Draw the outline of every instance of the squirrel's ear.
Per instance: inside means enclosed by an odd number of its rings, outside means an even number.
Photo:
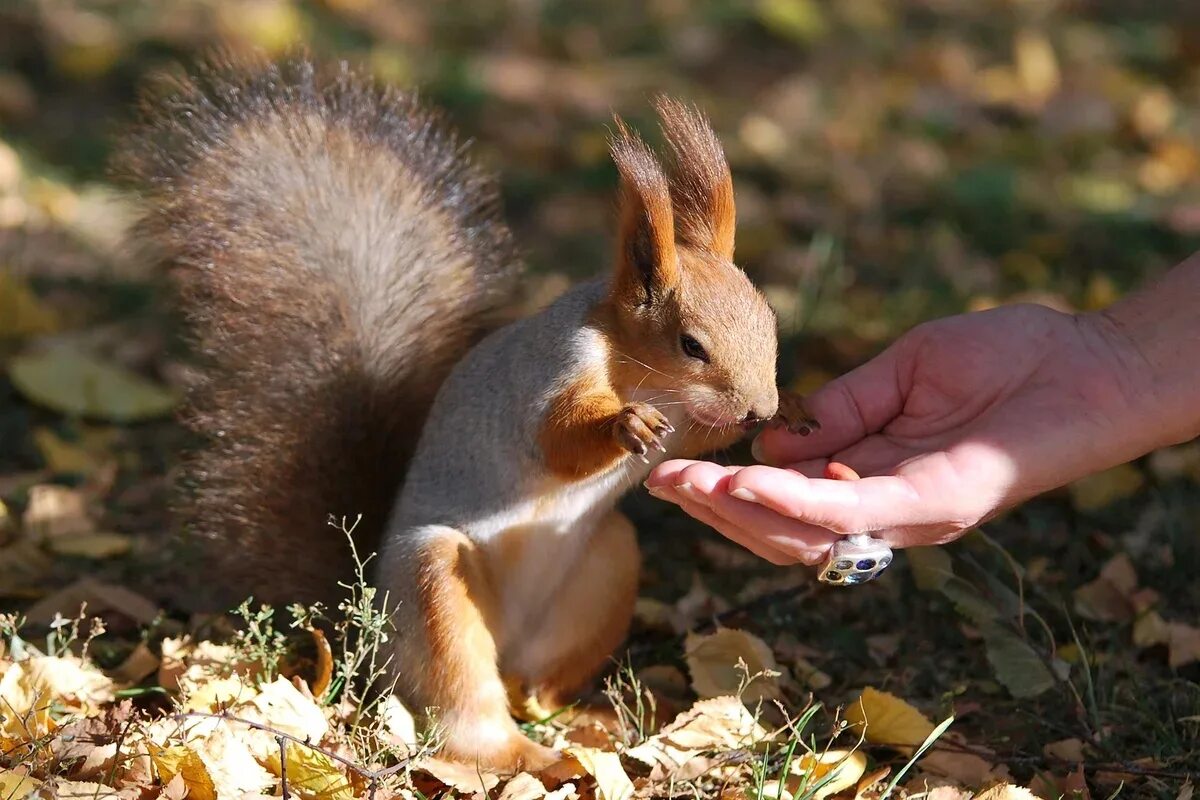
[[[690,246],[708,251],[732,261],[736,217],[732,179],[721,144],[704,115],[697,109],[665,96],[659,96],[655,103],[671,155],[670,189],[679,241]]]
[[[617,255],[613,288],[614,296],[631,306],[652,303],[675,287],[680,279],[669,185],[661,167],[644,142],[627,128],[622,119],[616,118],[617,132],[611,141],[611,153],[620,174],[620,218]]]

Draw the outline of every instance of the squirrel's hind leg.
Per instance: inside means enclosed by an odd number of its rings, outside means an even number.
[[[439,730],[442,756],[504,772],[538,769],[560,760],[557,753],[524,737],[509,713],[507,693],[498,671],[495,633],[499,615],[495,595],[481,552],[462,532],[439,525],[406,531],[385,549],[380,584],[389,590],[396,635],[390,667],[396,693],[414,714],[425,714]]]
[[[572,571],[564,577],[561,588],[547,608],[536,630],[512,642],[501,658],[504,673],[510,684],[517,684],[536,697],[540,706],[551,712],[567,705],[609,661],[613,653],[624,641],[632,619],[637,594],[640,559],[634,526],[623,514],[614,510],[600,522]]]

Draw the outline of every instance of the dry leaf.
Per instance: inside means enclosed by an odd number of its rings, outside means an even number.
[[[857,784],[864,773],[867,764],[865,755],[857,751],[832,750],[821,753],[807,753],[793,760],[790,767],[790,775],[785,782],[769,781],[764,786],[764,794],[769,797],[790,798],[804,787],[806,797],[818,800],[837,794]]]
[[[1079,738],[1069,738],[1046,744],[1043,748],[1044,756],[1062,761],[1078,763],[1084,761],[1084,744]]]
[[[847,706],[844,717],[851,725],[865,729],[865,739],[871,743],[887,745],[898,748],[914,748],[920,746],[933,731],[935,726],[914,707],[892,694],[867,687],[858,699]]]
[[[428,774],[443,784],[460,792],[474,795],[480,793],[487,795],[499,782],[499,777],[492,773],[483,771],[473,766],[445,760],[435,757],[425,757],[414,763],[413,769]]]
[[[1148,611],[1137,618],[1133,627],[1132,634],[1133,643],[1139,648],[1143,649],[1166,643],[1170,640],[1170,627],[1162,617],[1156,611]]]
[[[339,764],[323,753],[308,747],[290,744],[286,749],[289,788],[307,800],[353,800],[354,790],[352,783]],[[267,766],[275,775],[280,774],[278,753],[276,749],[273,759]]]
[[[204,681],[190,691],[184,690],[184,701],[181,707],[185,711],[213,712],[250,699],[256,692],[253,687],[245,683],[239,675],[235,674],[224,678],[215,678]]]
[[[123,796],[117,789],[96,783],[60,780],[56,780],[42,785],[35,796],[49,800],[118,800]],[[198,796],[195,800],[206,800]]]
[[[83,493],[67,487],[54,485],[40,485],[30,489],[28,506],[23,516],[22,525],[26,535],[36,541],[44,541],[63,536],[91,534],[96,528],[88,512],[87,499]]]
[[[329,729],[325,715],[312,699],[301,693],[293,683],[282,677],[277,677],[274,681],[260,688],[258,692],[234,709],[235,716],[262,723],[303,740],[318,742],[324,738]]]
[[[33,625],[49,625],[57,614],[70,618],[79,614],[81,607],[86,604],[88,615],[103,616],[114,613],[125,617],[141,626],[150,625],[159,614],[159,607],[138,593],[117,585],[104,583],[90,577],[84,577],[38,602],[25,613],[28,620]]]
[[[187,796],[193,800],[216,800],[216,791],[212,780],[204,763],[197,752],[186,746],[181,745],[168,748],[164,748],[148,740],[146,746],[161,783],[166,784],[178,777],[187,785]]]
[[[100,560],[111,558],[128,553],[132,547],[132,537],[122,534],[106,532],[79,535],[59,536],[48,540],[48,549],[59,555]]]
[[[616,753],[581,747],[570,747],[565,751],[579,762],[584,769],[596,780],[597,794],[600,800],[628,800],[633,797],[635,789],[630,779],[624,770],[619,757]]]
[[[41,782],[24,774],[12,770],[0,769],[0,797],[7,799],[18,800],[26,796],[41,786]]]
[[[312,684],[311,691],[314,697],[320,698],[326,693],[332,680],[333,672],[333,656],[331,647],[323,631],[315,627],[310,629],[310,634],[313,639],[318,655],[317,673]]]
[[[922,758],[919,764],[922,771],[950,779],[962,785],[979,786],[995,778],[995,766],[992,761],[974,753],[956,750],[938,749],[931,749]]]
[[[42,335],[56,332],[60,325],[58,316],[53,309],[41,302],[26,282],[20,279],[7,269],[0,269],[0,341]]]
[[[1133,619],[1135,610],[1132,598],[1137,588],[1137,574],[1127,554],[1121,553],[1109,560],[1096,579],[1074,590],[1075,611],[1086,619],[1098,621],[1125,622]]]
[[[769,734],[758,722],[741,701],[731,696],[700,700],[690,709],[680,714],[670,724],[638,746],[627,750],[623,754],[652,767],[651,780],[691,780],[707,771],[714,763],[703,754],[730,752],[749,749],[770,738]]]
[[[127,686],[135,686],[147,677],[155,673],[159,668],[160,660],[149,648],[145,642],[140,642],[125,660],[115,669],[111,671],[112,677],[120,684]]]
[[[777,699],[780,695],[779,678],[780,671],[770,647],[757,636],[737,629],[722,628],[709,635],[689,634],[685,641],[686,659],[692,680],[692,687],[701,698],[709,698],[740,694],[744,702],[752,705],[761,700]]]
[[[507,782],[502,789],[498,800],[539,800],[547,795],[546,787],[534,776],[528,773],[519,773]]]
[[[1169,623],[1168,658],[1169,665],[1173,668],[1178,668],[1196,661],[1200,660],[1200,628],[1198,628],[1180,623]]]
[[[42,352],[15,357],[9,364],[9,377],[15,387],[30,401],[65,415],[101,419],[119,422],[131,422],[162,417],[175,408],[176,395],[164,387],[125,370],[118,366],[66,347],[62,347]]]
[[[1036,800],[1035,795],[1027,789],[1011,784],[1000,784],[989,789],[975,796],[975,800]]]
[[[1139,490],[1144,482],[1144,478],[1139,470],[1133,465],[1127,463],[1103,472],[1086,477],[1070,485],[1069,490],[1074,507],[1081,511],[1097,511],[1117,501],[1131,496]]]

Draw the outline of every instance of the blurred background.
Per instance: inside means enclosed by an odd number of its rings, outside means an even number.
[[[131,208],[105,179],[106,160],[144,79],[216,47],[281,53],[300,45],[320,56],[349,60],[442,106],[502,183],[507,214],[533,275],[527,285],[530,306],[543,303],[575,279],[608,267],[615,180],[605,141],[615,111],[655,139],[649,99],[664,90],[699,104],[711,117],[733,165],[738,205],[737,261],[765,288],[785,327],[785,375],[801,390],[860,363],[905,329],[928,318],[1025,299],[1065,309],[1097,309],[1193,252],[1200,242],[1200,7],[1194,0],[696,0],[438,0],[0,0],[0,360],[0,548],[0,602],[29,602],[67,574],[103,572],[145,586],[158,534],[167,527],[167,475],[183,441],[169,417],[183,360],[159,277],[142,273],[120,242]],[[1105,758],[1150,758],[1168,772],[1195,765],[1200,701],[1195,659],[1166,652],[1169,637],[1129,639],[1135,611],[1085,611],[1069,596],[1114,558],[1132,554],[1142,583],[1162,590],[1158,621],[1196,621],[1200,592],[1180,565],[1198,562],[1200,452],[1192,445],[1115,471],[996,523],[1050,609],[1068,608],[1097,624],[1079,632],[1057,617],[1058,644],[1037,641],[1039,654],[1087,669],[1088,701],[1063,689],[1050,718],[1072,720],[1012,749],[1037,754],[1041,741],[1124,722]],[[875,594],[778,605],[774,613],[812,648],[805,658],[837,660],[833,690],[894,674],[917,696],[992,704],[1004,691],[977,678],[990,672],[971,630],[959,633],[944,598],[914,600],[899,578]],[[651,551],[678,552],[679,560],[650,560],[647,592],[671,600],[687,589],[697,563],[719,595],[743,598],[757,564],[722,555],[683,518],[642,505]],[[1045,709],[1025,703],[995,706],[984,727],[1009,730],[1039,718]],[[901,663],[864,648],[862,636],[901,631],[914,655]],[[51,360],[38,355],[46,341],[64,346]]]

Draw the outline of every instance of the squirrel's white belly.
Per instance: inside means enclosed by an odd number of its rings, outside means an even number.
[[[572,573],[589,538],[626,492],[640,485],[654,466],[670,456],[652,451],[649,465],[636,456],[628,456],[608,470],[580,481],[568,482],[548,477],[542,490],[515,508],[489,519],[475,521],[469,532],[470,537],[493,553],[504,564],[505,590],[501,602],[507,630],[522,629],[529,616],[544,613],[544,603]],[[673,408],[667,416],[676,428],[683,423],[684,410]]]

